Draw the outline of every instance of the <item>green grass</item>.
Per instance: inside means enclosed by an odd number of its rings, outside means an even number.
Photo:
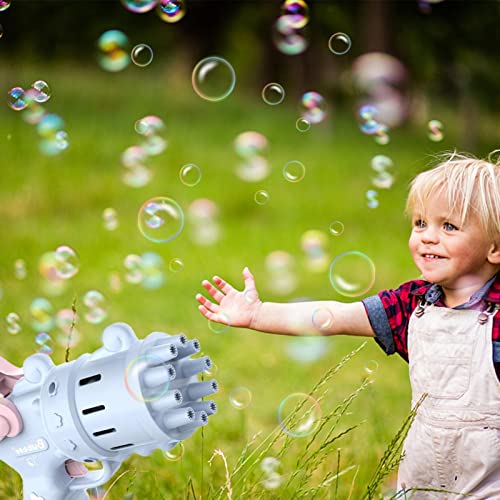
[[[64,117],[71,147],[57,157],[45,157],[39,152],[36,130],[6,106],[1,110],[0,133],[2,176],[0,183],[0,216],[3,238],[0,251],[1,319],[14,310],[21,316],[22,332],[12,337],[2,322],[0,355],[18,365],[37,349],[28,308],[35,297],[48,297],[56,311],[76,303],[82,340],[71,350],[71,359],[99,348],[102,327],[116,321],[129,323],[141,339],[154,330],[196,338],[218,368],[219,393],[215,397],[219,410],[204,429],[185,442],[183,460],[171,463],[158,451],[148,458],[133,456],[119,471],[129,470],[110,490],[108,499],[121,499],[127,492],[138,498],[205,498],[215,494],[227,479],[220,454],[208,465],[215,449],[222,451],[232,471],[254,434],[261,433],[248,448],[248,453],[277,427],[277,407],[290,392],[309,392],[328,370],[363,342],[355,338],[326,338],[327,353],[312,364],[302,364],[287,357],[288,338],[232,329],[219,336],[213,333],[197,310],[194,295],[201,290],[200,281],[217,273],[237,286],[242,286],[241,271],[246,264],[254,271],[262,299],[287,301],[298,297],[347,300],[332,289],[326,272],[313,273],[305,267],[300,237],[310,228],[325,232],[330,259],[346,250],[364,251],[374,262],[377,272],[371,294],[417,276],[407,250],[408,223],[402,215],[408,180],[427,165],[430,153],[456,147],[456,132],[451,124],[443,142],[437,145],[427,140],[425,128],[410,124],[393,132],[390,145],[381,146],[359,132],[347,101],[331,111],[327,121],[302,134],[295,129],[298,108],[291,98],[275,108],[263,104],[259,90],[238,88],[227,100],[214,104],[197,98],[185,79],[170,76],[165,68],[129,71],[116,75],[74,66],[58,65],[41,67],[27,66],[10,74],[6,89],[42,78],[48,81],[54,91],[45,108]],[[356,391],[367,377],[364,366],[373,359],[378,365],[373,381],[354,399],[340,421],[341,430],[353,429],[335,440],[307,483],[311,495],[297,482],[272,491],[263,488],[260,475],[248,468],[244,489],[256,497],[287,498],[293,491],[316,498],[361,498],[387,446],[409,412],[409,387],[406,364],[396,357],[387,358],[371,340],[330,382],[321,408],[325,416]],[[173,197],[184,209],[196,198],[211,198],[219,207],[220,240],[209,246],[198,246],[190,240],[188,225],[177,239],[160,245],[147,241],[136,228],[137,210],[146,199],[160,195]],[[155,176],[149,185],[136,189],[121,183],[120,153],[140,140],[133,127],[136,120],[151,113],[162,117],[170,147],[148,163]],[[251,129],[266,135],[270,146],[264,154],[272,166],[271,176],[255,184],[244,183],[233,172],[239,160],[232,145],[236,135]],[[48,296],[38,272],[39,257],[64,243],[78,250],[80,270],[60,294]],[[141,254],[147,251],[157,252],[165,262],[166,283],[157,291],[125,282],[123,260],[129,254]],[[269,286],[265,257],[274,250],[285,250],[295,257],[298,286],[292,294],[276,295]],[[380,207],[368,209],[364,193],[371,188],[370,159],[376,154],[388,154],[394,161],[397,181],[390,191],[379,190]],[[108,319],[94,326],[84,320],[83,294],[92,288],[100,291],[107,297]],[[281,461],[280,474],[289,480],[304,464],[307,439],[290,439]],[[11,469],[0,463],[0,498],[20,498],[20,479]],[[188,187],[179,182],[178,171],[186,162],[199,164],[204,177],[196,187]],[[293,158],[304,162],[308,173],[300,183],[289,183],[282,177],[282,166]],[[229,404],[229,393],[241,385],[253,393],[251,405],[242,411]],[[117,209],[120,225],[116,231],[105,231],[101,214],[107,206]],[[14,260],[24,259],[28,272],[24,281],[14,278]],[[252,199],[257,189],[267,189],[271,200],[263,207]],[[342,221],[346,230],[338,238],[327,233],[332,220]],[[116,272],[123,278],[121,292],[110,289],[109,273]],[[176,256],[186,264],[182,272],[168,271],[168,262]],[[64,362],[65,348],[55,344],[54,362]],[[279,455],[279,447],[270,447],[269,456]],[[453,111],[442,109],[452,125]],[[319,446],[329,440],[319,437]]]

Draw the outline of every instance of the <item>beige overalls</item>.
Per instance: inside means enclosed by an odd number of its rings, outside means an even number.
[[[500,500],[500,384],[494,371],[492,348],[492,323],[494,310],[489,315],[476,310],[456,309],[428,305],[418,307],[411,316],[408,331],[409,366],[413,406],[424,393],[428,394],[421,405],[404,444],[404,457],[400,465],[398,477],[398,489],[427,488],[446,490],[454,493],[412,490],[406,494],[408,499],[451,499],[475,498]]]

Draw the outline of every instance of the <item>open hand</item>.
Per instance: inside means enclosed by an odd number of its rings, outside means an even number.
[[[248,267],[245,267],[242,273],[245,285],[244,291],[239,291],[218,276],[213,277],[213,284],[206,279],[201,283],[215,302],[213,302],[201,294],[196,294],[196,300],[201,304],[197,307],[203,315],[209,320],[228,325],[237,327],[252,328],[258,311],[262,303],[256,290],[254,278]]]

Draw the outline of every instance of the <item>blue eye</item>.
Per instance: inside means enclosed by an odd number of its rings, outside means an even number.
[[[444,229],[447,231],[454,231],[458,229],[457,227],[452,224],[448,222],[445,222],[443,225]]]

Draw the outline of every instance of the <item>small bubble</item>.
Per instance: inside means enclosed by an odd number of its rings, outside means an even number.
[[[0,38],[2,38],[4,34],[4,29],[2,25],[0,23]]]
[[[84,315],[84,317],[88,322],[92,324],[96,324],[100,323],[107,317],[106,304],[106,300],[103,294],[96,290],[88,290],[83,297],[83,304],[87,310]]]
[[[23,280],[26,278],[27,274],[27,269],[26,262],[22,259],[17,259],[14,263],[14,276],[19,280]]]
[[[126,9],[132,12],[137,13],[144,13],[150,11],[155,8],[157,4],[157,0],[120,0]]]
[[[217,375],[218,371],[218,366],[216,365],[212,362],[211,367],[205,370],[205,374],[210,377],[213,377]]]
[[[179,442],[179,443],[169,450],[165,451],[164,454],[165,458],[169,460],[170,461],[178,461],[182,459],[184,455],[184,446],[182,442]]]
[[[331,35],[329,39],[328,44],[329,50],[333,53],[337,55],[343,55],[347,53],[350,49],[352,45],[352,42],[350,38],[346,33],[338,32]]]
[[[98,61],[100,65],[104,70],[112,72],[120,71],[126,68],[130,62],[129,49],[129,41],[127,36],[120,30],[108,30],[99,37],[97,44],[100,51],[98,57]]]
[[[322,95],[314,91],[310,91],[303,94],[301,101],[301,117],[308,121],[309,123],[314,124],[319,123],[325,119],[327,115],[326,108],[326,102]]]
[[[143,67],[147,66],[152,62],[153,58],[153,50],[149,45],[141,43],[133,47],[131,54],[131,59],[134,64],[139,67]]]
[[[198,165],[192,163],[184,165],[181,169],[179,173],[179,177],[182,183],[187,186],[190,187],[196,186],[200,181],[202,177],[201,169]]]
[[[41,332],[35,337],[35,341],[38,346],[37,352],[49,355],[53,353],[53,343],[52,339],[49,334],[45,332]]]
[[[26,108],[28,104],[28,102],[25,96],[25,91],[20,87],[13,87],[8,93],[8,104],[10,108],[16,111],[20,111]]]
[[[378,195],[377,191],[373,190],[368,190],[366,193],[367,206],[373,209],[378,207],[379,206]]]
[[[7,330],[9,334],[15,335],[19,333],[21,331],[20,318],[18,314],[14,312],[11,312],[6,316]]]
[[[184,262],[179,258],[172,258],[169,263],[169,267],[170,271],[175,272],[179,272],[183,270],[184,268]]]
[[[265,103],[271,105],[275,105],[279,104],[284,101],[285,95],[285,90],[280,84],[276,83],[268,83],[263,89],[261,94],[263,99]]]
[[[304,164],[297,160],[292,160],[284,165],[283,170],[283,175],[286,180],[290,182],[295,183],[300,181],[304,178],[306,170]]]
[[[203,59],[197,63],[192,73],[192,86],[197,95],[206,100],[216,102],[224,99],[230,95],[234,89],[236,81],[236,74],[231,64],[223,58],[215,56],[211,56]]]
[[[129,283],[133,284],[137,284],[141,282],[144,277],[144,273],[143,269],[142,260],[140,256],[135,254],[130,254],[125,257],[124,262],[124,266],[127,271],[125,275],[125,280]]]
[[[244,387],[237,387],[230,393],[229,397],[229,401],[231,405],[235,408],[240,410],[248,408],[252,400],[252,393],[248,388]]]
[[[300,132],[305,132],[307,131],[311,128],[311,124],[304,118],[298,118],[296,122],[296,129]]]
[[[428,137],[431,141],[435,142],[439,142],[443,140],[444,136],[443,131],[443,127],[444,129],[442,122],[438,120],[432,120],[428,122],[428,128],[429,130]]]
[[[186,12],[186,8],[184,0],[158,0],[157,12],[159,16],[164,22],[171,23],[177,22],[184,17]]]
[[[222,334],[226,332],[229,328],[231,326],[230,323],[229,317],[224,313],[220,313],[224,322],[224,323],[215,322],[215,321],[208,320],[208,326],[211,331],[216,334]]]
[[[379,365],[377,361],[373,360],[369,360],[371,361],[367,361],[364,366],[364,371],[369,374],[371,374],[375,373],[378,369]]]
[[[37,80],[30,86],[36,91],[34,95],[34,100],[39,103],[43,103],[49,100],[52,94],[49,86],[46,81],[41,80]]]
[[[254,195],[254,199],[256,203],[260,205],[264,205],[268,203],[270,197],[268,192],[264,190],[258,190]]]
[[[58,278],[63,279],[67,279],[71,278],[76,275],[79,270],[79,259],[76,251],[72,248],[66,245],[62,245],[57,248],[54,253],[54,257],[55,271]]]
[[[338,221],[332,221],[329,226],[329,233],[335,236],[339,236],[343,234],[344,230],[344,225],[342,222]]]
[[[102,216],[105,230],[111,231],[116,230],[119,224],[116,210],[113,208],[109,207],[104,210]]]
[[[47,299],[39,297],[33,300],[30,306],[30,314],[32,318],[31,326],[35,331],[44,332],[50,331],[53,327],[55,323],[54,309],[51,303]]]
[[[312,324],[315,329],[321,331],[328,330],[331,326],[333,322],[333,316],[331,311],[327,308],[318,308],[313,312],[312,317]]]
[[[11,1],[9,0],[0,0],[0,12],[4,11],[10,7],[11,3]]]

